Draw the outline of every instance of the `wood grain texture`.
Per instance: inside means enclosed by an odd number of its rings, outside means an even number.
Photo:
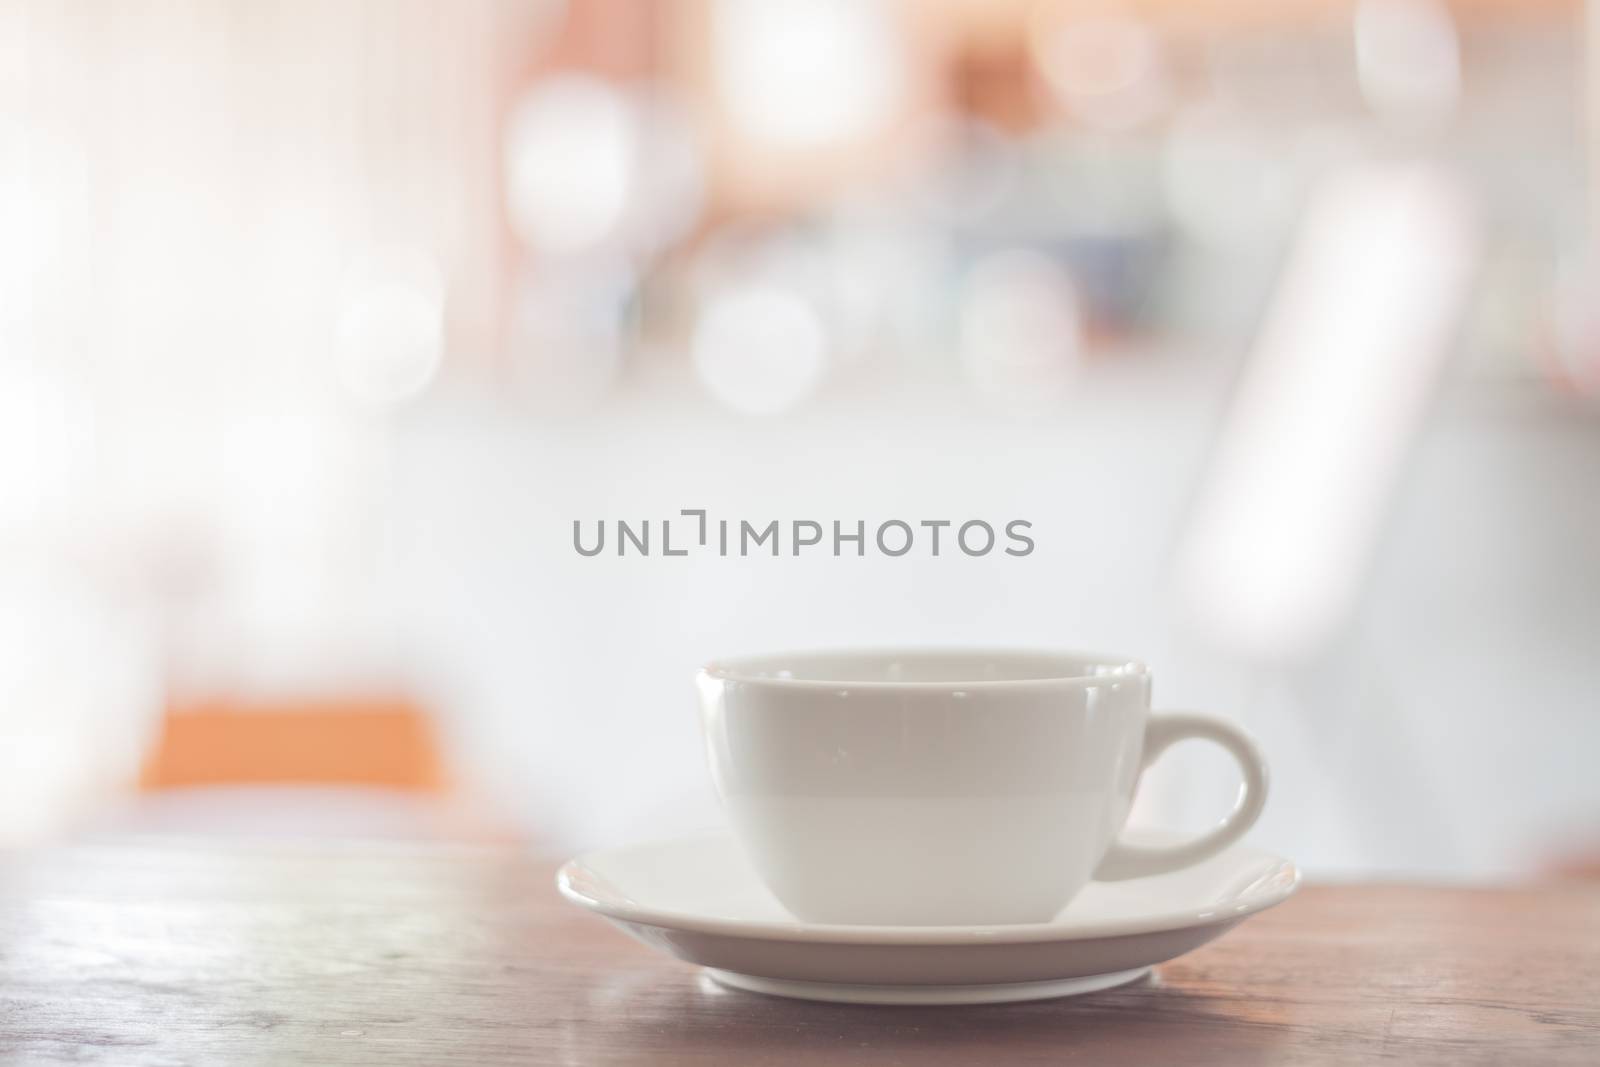
[[[878,1008],[801,1003],[720,990],[687,966],[658,956],[555,896],[550,865],[505,848],[445,845],[237,843],[145,839],[85,843],[0,863],[0,1058],[9,1063],[202,1064],[1043,1064],[1047,1063],[1336,1064],[1390,1060],[1412,1064],[1600,1063],[1600,888],[1588,884],[1502,891],[1393,887],[1314,887],[1135,986],[1074,999],[978,1008]]]

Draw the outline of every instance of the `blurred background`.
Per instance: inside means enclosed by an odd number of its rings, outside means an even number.
[[[1155,666],[1157,705],[1221,711],[1258,733],[1275,767],[1274,794],[1254,837],[1326,877],[1506,878],[1585,868],[1600,849],[1600,257],[1600,4],[1565,0],[808,0],[567,0],[77,3],[0,0],[0,842],[27,843],[78,830],[515,838],[552,852],[717,824],[694,712],[692,669],[713,654],[863,643],[1017,643],[1125,651]],[[660,519],[690,507],[733,519],[1032,521],[1032,556],[582,558],[572,548],[573,521]],[[1234,780],[1225,760],[1195,745],[1149,775],[1135,818],[1197,828],[1223,810]]]

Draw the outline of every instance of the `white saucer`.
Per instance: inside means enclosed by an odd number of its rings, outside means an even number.
[[[1217,937],[1248,916],[1285,900],[1295,889],[1301,876],[1289,860],[1240,845],[1180,872],[1116,883],[1091,883],[1059,916],[1045,924],[915,927],[807,924],[790,917],[748,866],[730,836],[645,843],[595,852],[569,862],[558,872],[558,889],[570,900],[605,917],[647,945],[707,968],[709,976],[723,985],[769,994],[816,1000],[887,1004],[1001,1003],[1092,992],[1139,979],[1155,964],[1168,961]]]

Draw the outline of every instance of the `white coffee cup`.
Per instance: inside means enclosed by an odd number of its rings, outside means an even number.
[[[1119,880],[1170,871],[1197,863],[1235,842],[1258,819],[1267,791],[1267,766],[1250,737],[1229,722],[1206,714],[1149,712],[1150,671],[1136,660],[1064,652],[928,649],[778,654],[713,662],[696,676],[713,779],[746,854],[777,898],[797,917],[809,922],[887,925],[1001,924],[1049,921],[1092,879]],[[1119,840],[1142,770],[1170,745],[1191,737],[1215,741],[1236,757],[1244,778],[1236,805],[1214,829],[1182,844],[1151,848]]]

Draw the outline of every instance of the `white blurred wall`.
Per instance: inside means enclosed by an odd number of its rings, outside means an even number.
[[[1176,617],[1169,564],[1230,383],[1226,359],[1183,364],[1154,353],[1089,376],[1062,413],[1037,422],[979,416],[956,394],[898,413],[839,405],[779,423],[733,417],[695,396],[638,396],[575,423],[534,426],[487,405],[418,415],[402,439],[392,572],[424,648],[458,688],[456,736],[538,834],[574,846],[717,823],[698,740],[691,674],[710,655],[795,647],[922,642],[1057,645],[1142,655],[1157,670],[1156,704],[1233,714],[1259,735],[1274,764],[1273,800],[1254,836],[1324,874],[1413,873],[1469,878],[1523,871],[1600,826],[1600,787],[1582,762],[1600,741],[1600,664],[1591,653],[1600,618],[1600,500],[1580,489],[1600,475],[1600,429],[1590,419],[1468,388],[1445,396],[1408,468],[1358,610],[1329,649],[1294,668],[1235,662]],[[689,506],[736,519],[1030,518],[1039,547],[1029,558],[580,558],[571,547],[571,519],[668,517]],[[1227,806],[1232,782],[1226,760],[1195,745],[1153,771],[1138,818],[1199,828]]]

